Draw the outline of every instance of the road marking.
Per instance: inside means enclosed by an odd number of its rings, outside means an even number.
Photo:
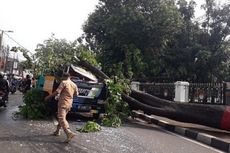
[[[186,138],[185,136],[178,134],[174,132],[171,132],[158,125],[155,124],[153,124],[157,126],[164,131],[164,132],[169,133],[173,135],[181,138],[191,142],[197,144],[201,146],[217,152],[218,153],[224,153],[226,152],[216,149],[215,148],[210,146],[197,141],[198,140],[193,140],[189,138]],[[143,123],[145,123],[147,122],[141,119],[137,118],[136,120]],[[162,121],[161,119],[160,121]],[[165,122],[164,120],[163,122]]]
[[[162,128],[161,129],[167,133],[169,133],[173,135],[177,136],[188,141],[192,142],[201,146],[212,150],[217,152],[218,153],[226,153],[222,151],[214,148],[205,144],[202,143],[195,140],[190,139],[185,137],[185,136],[180,135],[173,132],[168,131]]]

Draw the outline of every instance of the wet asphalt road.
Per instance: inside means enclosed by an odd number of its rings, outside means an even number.
[[[76,128],[80,128],[85,122],[70,121],[71,129],[76,132],[77,136],[68,144],[64,143],[65,137],[64,132],[60,137],[56,137],[49,135],[56,129],[52,120],[46,120],[38,121],[26,120],[22,118],[13,118],[12,112],[13,114],[22,102],[22,96],[18,91],[15,95],[10,95],[9,103],[7,108],[0,108],[0,153],[60,153],[58,152],[67,153],[142,153],[214,153],[221,152],[211,148],[166,131],[155,125],[147,125],[141,122],[130,120],[130,122],[125,124],[119,128],[112,128],[102,127],[102,131],[94,133],[80,133],[76,131]]]

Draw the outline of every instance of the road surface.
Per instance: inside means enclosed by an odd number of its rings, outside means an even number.
[[[155,125],[149,125],[136,120],[131,120],[119,128],[114,128],[102,127],[102,131],[94,133],[80,133],[75,130],[83,126],[85,122],[77,122],[78,119],[74,119],[70,121],[71,129],[75,131],[77,135],[69,144],[63,143],[65,139],[64,132],[60,137],[56,137],[49,135],[56,129],[52,120],[42,120],[38,121],[28,120],[21,118],[14,118],[12,114],[18,110],[18,106],[22,103],[22,96],[18,91],[15,95],[10,95],[9,99],[9,103],[7,108],[0,107],[0,153],[60,153],[58,152],[67,153],[142,153],[218,153],[222,152],[207,146],[166,131]]]

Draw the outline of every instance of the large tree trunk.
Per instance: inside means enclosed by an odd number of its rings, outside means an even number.
[[[127,101],[132,109],[139,110],[141,110],[148,114],[152,114],[165,117],[179,121],[204,125],[221,129],[228,130],[230,131],[230,107],[228,106],[216,105],[205,105],[186,103],[182,103],[170,101],[158,98],[149,94],[138,91],[133,90],[130,96],[128,96],[124,94],[122,96],[123,100]]]
[[[98,78],[103,79],[109,79],[109,77],[103,72],[97,68],[86,61],[82,59],[80,59],[76,57],[75,56],[75,60],[79,63],[78,64],[84,67],[98,77]]]

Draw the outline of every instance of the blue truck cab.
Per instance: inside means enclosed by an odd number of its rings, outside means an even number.
[[[100,114],[105,112],[105,100],[107,96],[107,94],[106,85],[102,82],[100,82],[98,78],[91,73],[80,67],[77,67],[72,65],[68,67],[68,71],[67,72],[71,74],[71,79],[77,86],[79,91],[79,95],[73,97],[73,104],[71,110],[72,113],[85,112],[91,113],[94,117],[99,117],[99,113]],[[59,81],[53,76],[52,76],[48,79],[49,76],[45,76],[41,75],[37,81],[38,83],[36,87],[45,91],[49,90],[50,94],[51,93],[56,90],[60,83],[60,79]],[[57,112],[57,99],[53,98],[50,103],[48,103],[49,106],[53,114]]]
[[[76,80],[72,79],[72,80],[78,87],[79,94],[78,96],[74,96],[73,101],[71,112],[89,112],[93,114],[94,116],[98,116],[100,113],[104,113],[104,103],[106,91],[105,86],[103,83],[88,82],[80,80]]]

